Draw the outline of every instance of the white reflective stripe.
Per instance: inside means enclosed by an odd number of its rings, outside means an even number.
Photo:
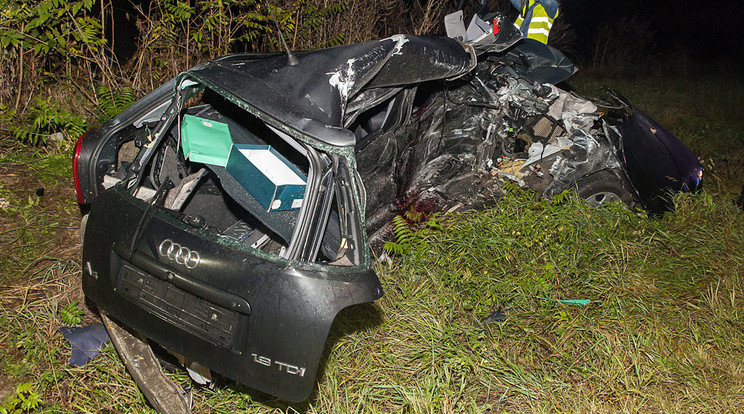
[[[547,25],[548,29],[552,29],[553,24],[548,18],[544,17],[537,17],[539,18],[534,18],[530,21],[530,25],[534,24],[535,23],[543,23]]]
[[[548,29],[538,28],[529,28],[528,31],[528,36],[530,35],[537,34],[541,34],[547,36],[549,36],[549,31]]]

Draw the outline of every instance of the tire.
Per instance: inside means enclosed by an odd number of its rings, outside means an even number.
[[[638,203],[632,189],[627,181],[608,171],[601,171],[583,178],[577,182],[577,191],[580,198],[584,200],[591,206],[597,207],[606,204],[617,201],[622,201],[627,207],[632,209],[637,207]]]

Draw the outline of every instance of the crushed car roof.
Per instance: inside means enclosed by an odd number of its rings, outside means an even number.
[[[477,62],[470,46],[448,38],[423,36],[396,35],[382,40],[296,53],[300,63],[294,66],[287,65],[287,55],[279,54],[263,55],[245,54],[231,55],[198,66],[188,71],[189,75],[219,88],[282,123],[294,126],[313,138],[335,146],[349,146],[355,143],[354,135],[342,128],[349,118],[352,107],[358,112],[397,91],[398,87],[431,80],[457,77],[471,70]],[[374,90],[373,97],[362,92]]]

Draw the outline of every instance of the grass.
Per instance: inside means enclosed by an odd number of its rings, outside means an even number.
[[[318,413],[377,412],[437,413],[467,412],[742,412],[744,399],[744,214],[731,203],[742,183],[741,84],[722,78],[701,77],[690,79],[576,79],[576,89],[589,91],[601,84],[615,87],[688,143],[706,162],[706,191],[675,197],[676,210],[656,219],[614,206],[593,210],[574,198],[554,203],[536,200],[531,193],[513,189],[492,209],[440,217],[439,227],[414,227],[417,243],[410,255],[395,256],[392,266],[377,267],[386,295],[375,303],[348,308],[338,316],[329,339],[316,391],[305,404],[288,404],[220,378],[214,389],[194,388],[194,412]],[[2,211],[0,282],[0,383],[31,383],[46,403],[37,412],[148,412],[147,407],[110,344],[95,361],[77,369],[65,365],[70,352],[58,329],[63,324],[59,311],[76,300],[85,303],[80,290],[80,258],[74,235],[79,215],[75,208],[66,156],[15,153],[0,157],[1,196],[12,203]],[[82,306],[84,325],[97,319],[93,309]],[[186,376],[174,373],[173,378],[184,386],[192,385]],[[487,323],[483,320],[496,313],[504,319]],[[565,300],[589,300],[587,305],[570,304]],[[35,188],[46,188],[45,196],[35,196]]]
[[[70,155],[66,154],[46,155],[14,152],[0,158],[0,196],[6,205],[0,211],[2,218],[0,222],[0,243],[4,247],[0,253],[0,276],[5,283],[28,279],[30,274],[42,271],[46,268],[38,265],[46,262],[53,262],[61,257],[56,253],[63,252],[68,254],[77,247],[69,242],[69,232],[77,227],[78,211],[69,182],[71,171]]]
[[[426,230],[426,248],[424,256],[400,258],[396,267],[381,272],[388,296],[379,303],[386,315],[380,329],[387,333],[369,343],[375,351],[395,355],[397,363],[404,365],[374,379],[373,384],[400,384],[379,400],[395,405],[374,407],[381,411],[437,412],[491,409],[498,411],[682,411],[704,409],[700,401],[718,410],[741,405],[741,397],[732,396],[741,385],[741,333],[729,325],[740,326],[742,304],[735,294],[742,286],[737,278],[721,278],[713,268],[741,275],[741,261],[736,253],[711,255],[706,249],[730,242],[740,248],[743,240],[734,227],[702,232],[697,229],[715,216],[720,224],[742,227],[741,213],[732,207],[716,205],[705,196],[681,198],[678,213],[657,222],[621,209],[591,210],[576,201],[557,206],[532,201],[524,194],[509,194],[494,210],[451,217],[444,221],[442,230]],[[481,320],[498,309],[506,315],[505,321],[484,327]],[[591,299],[587,307],[560,304],[557,299]],[[340,366],[352,365],[355,358],[344,349],[339,349]],[[725,384],[733,387],[717,399],[706,392],[717,392]],[[701,394],[700,387],[707,389],[699,401],[684,398],[685,394]],[[368,364],[363,362],[351,378],[361,376]],[[407,395],[426,397],[421,401],[406,400]]]

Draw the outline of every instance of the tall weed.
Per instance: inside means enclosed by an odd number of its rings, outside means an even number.
[[[13,129],[14,136],[21,142],[36,146],[41,144],[46,145],[50,139],[54,139],[56,145],[60,148],[67,147],[85,132],[88,126],[87,120],[80,116],[73,115],[68,111],[63,109],[51,102],[51,98],[43,99],[37,96],[35,104],[28,109],[25,114],[25,122],[18,123]]]

